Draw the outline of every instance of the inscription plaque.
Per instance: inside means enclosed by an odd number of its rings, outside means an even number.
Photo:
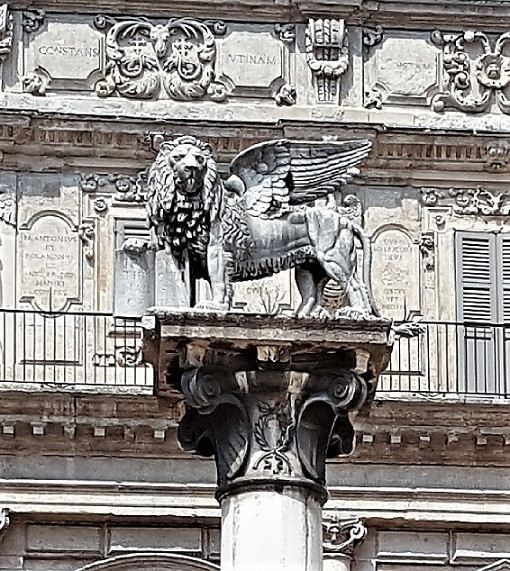
[[[99,70],[101,66],[101,47],[99,34],[86,24],[71,24],[60,22],[48,22],[47,30],[34,36],[26,48],[25,67],[27,71],[42,69],[53,79],[61,80],[72,79],[86,80],[95,71]]]
[[[407,317],[408,311],[419,310],[420,306],[419,299],[419,289],[416,285],[415,276],[419,275],[420,265],[419,248],[402,230],[390,229],[381,232],[374,241],[372,274],[378,278],[373,281],[374,296],[378,308],[385,317],[401,320]]]
[[[413,102],[427,104],[427,98],[429,94],[438,84],[438,59],[437,50],[424,39],[416,38],[412,41],[408,38],[390,37],[385,40],[382,45],[377,48],[367,67],[369,76],[367,84],[373,89],[381,93],[386,101],[404,104]]]
[[[35,309],[60,311],[66,309],[72,301],[81,302],[81,253],[82,245],[76,227],[61,215],[49,213],[34,217],[23,227],[19,229],[18,239],[19,289],[21,302],[30,302]]]
[[[232,81],[236,87],[247,88],[269,88],[275,80],[283,77],[284,71],[284,57],[283,53],[284,47],[281,42],[268,33],[256,33],[244,31],[245,32],[234,32],[219,44],[219,59],[222,73]]]

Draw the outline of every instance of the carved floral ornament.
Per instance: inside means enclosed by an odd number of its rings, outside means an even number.
[[[495,100],[502,113],[510,113],[510,57],[506,51],[510,41],[510,32],[506,32],[493,40],[484,33],[479,31],[469,30],[459,34],[450,34],[436,31],[431,34],[431,41],[443,50],[443,70],[444,74],[443,91],[435,95],[432,101],[432,108],[436,111],[441,111],[450,106],[466,112],[478,112],[487,111]]]
[[[443,206],[452,205],[455,213],[465,215],[506,216],[510,214],[510,193],[506,192],[493,192],[479,187],[474,188],[452,188],[448,189],[428,188],[422,188],[421,193],[422,197],[422,201],[425,206]]]
[[[104,16],[98,16],[94,21],[96,28],[106,32],[105,46],[106,56],[106,64],[105,77],[96,84],[96,93],[102,97],[108,97],[115,93],[132,98],[152,98],[164,91],[171,99],[185,101],[207,98],[214,101],[223,101],[227,95],[227,86],[216,79],[215,65],[217,56],[215,37],[209,26],[205,23],[188,18],[177,18],[169,20],[166,24],[153,24],[143,19],[118,20]],[[216,26],[219,31],[224,33],[223,28]]]

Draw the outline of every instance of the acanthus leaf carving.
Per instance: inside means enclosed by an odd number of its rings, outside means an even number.
[[[143,19],[117,20],[104,16],[97,16],[94,21],[96,28],[106,32],[105,46],[107,63],[104,78],[96,83],[96,93],[103,98],[115,93],[129,98],[146,99],[156,98],[164,93],[173,100],[189,101],[207,98],[214,101],[222,101],[226,99],[228,92],[227,86],[217,80],[215,71],[216,57],[216,40],[209,24],[185,17],[172,19],[165,24],[153,24]],[[221,32],[222,28],[216,21],[214,30]]]
[[[510,32],[503,33],[493,42],[484,32],[469,30],[458,34],[449,34],[436,31],[431,34],[431,41],[438,47],[442,49],[443,55],[443,91],[435,95],[432,100],[432,109],[439,112],[450,106],[466,112],[480,112],[488,110],[495,100],[502,113],[510,113],[510,58],[505,53],[505,49],[510,42]],[[482,54],[476,55],[472,54],[475,47]]]
[[[24,11],[22,15],[22,26],[24,30],[28,33],[34,33],[38,31],[41,27],[45,21],[46,13],[44,10],[37,10],[33,11]]]
[[[23,92],[28,93],[39,96],[45,96],[47,88],[49,82],[49,78],[46,73],[40,68],[36,68],[35,70],[26,74],[22,77],[21,82]]]
[[[0,7],[0,63],[5,61],[11,52],[13,39],[13,19],[10,13],[8,4],[2,4]]]
[[[296,33],[295,24],[291,23],[287,23],[283,24],[277,23],[275,26],[275,31],[278,35],[281,41],[288,44],[292,44],[296,38]]]
[[[289,84],[283,84],[280,88],[275,95],[274,98],[278,106],[291,106],[296,104],[297,91],[295,87]]]
[[[362,30],[362,37],[363,45],[368,48],[374,47],[378,45],[382,42],[384,35],[384,30],[382,26],[377,26],[374,28],[364,27]]]
[[[339,94],[340,77],[347,71],[349,64],[349,55],[347,43],[347,33],[344,20],[326,19],[310,19],[305,37],[306,56],[307,62],[315,77],[317,97],[320,102],[338,102]]]

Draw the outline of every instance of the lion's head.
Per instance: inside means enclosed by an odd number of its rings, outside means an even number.
[[[148,207],[150,224],[155,229],[159,245],[171,251],[181,262],[184,258],[183,252],[187,250],[196,257],[204,257],[209,235],[211,222],[217,218],[222,200],[222,186],[210,146],[191,136],[180,136],[173,140],[162,144],[157,157],[149,172],[148,181]]]

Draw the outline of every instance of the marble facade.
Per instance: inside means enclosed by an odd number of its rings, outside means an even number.
[[[267,139],[369,138],[374,148],[352,188],[361,202],[363,223],[374,245],[374,292],[381,312],[396,321],[418,315],[429,321],[458,321],[456,235],[462,231],[506,235],[510,210],[510,80],[508,48],[510,9],[505,2],[364,0],[208,0],[161,2],[104,0],[96,6],[81,0],[45,0],[30,3],[14,1],[0,5],[0,298],[3,310],[27,312],[97,312],[131,318],[140,316],[166,292],[148,289],[148,276],[165,275],[165,268],[145,246],[148,237],[143,203],[147,170],[163,140],[190,133],[212,144],[223,173],[233,156],[250,145]],[[214,499],[214,467],[211,461],[188,456],[177,447],[176,428],[182,409],[170,387],[159,384],[159,401],[152,397],[150,383],[110,383],[107,392],[81,382],[88,374],[83,364],[113,360],[112,370],[123,370],[116,359],[115,328],[109,323],[104,346],[67,345],[75,326],[69,323],[55,333],[58,347],[67,347],[63,354],[53,353],[54,368],[79,361],[78,382],[56,384],[59,375],[46,373],[39,359],[15,360],[20,343],[37,346],[47,334],[34,320],[25,339],[5,334],[9,325],[0,319],[0,330],[5,338],[0,367],[6,377],[0,407],[0,569],[42,571],[161,569],[213,569],[219,565],[219,509]],[[339,531],[324,549],[325,569],[376,571],[510,570],[509,423],[505,389],[497,397],[455,398],[454,388],[443,398],[448,371],[456,368],[455,347],[447,333],[426,340],[438,359],[428,367],[443,371],[424,399],[419,397],[421,340],[380,384],[370,411],[357,418],[357,449],[353,456],[331,460],[328,469],[329,500],[325,507],[326,518],[363,521],[367,536],[338,551],[345,539]],[[299,301],[289,274],[279,274],[273,280],[237,285],[235,306],[246,310],[290,313]],[[38,393],[12,383],[13,370],[38,373]],[[414,387],[416,392],[395,390],[394,379]],[[204,283],[197,294],[204,299],[209,294]]]

